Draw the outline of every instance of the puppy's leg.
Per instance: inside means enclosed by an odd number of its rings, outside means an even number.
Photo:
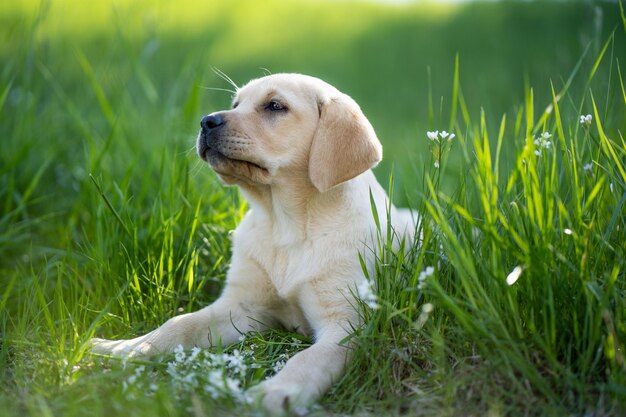
[[[136,338],[127,340],[112,340],[94,339],[90,341],[92,353],[106,354],[121,357],[131,357],[152,356],[157,354],[171,352],[179,345],[188,348],[196,346],[203,348],[220,342],[227,344],[236,341],[239,334],[237,330],[240,326],[242,332],[248,330],[249,324],[245,314],[237,302],[221,296],[215,303],[199,311],[174,317],[152,332]]]
[[[204,348],[220,344],[227,345],[237,341],[240,334],[254,330],[260,331],[273,324],[269,315],[266,311],[269,299],[263,298],[272,294],[265,276],[253,262],[240,261],[229,270],[229,276],[244,277],[246,279],[230,279],[222,295],[214,303],[199,311],[174,317],[152,332],[136,338],[127,340],[114,340],[94,339],[90,340],[91,352],[121,357],[147,357],[174,351],[177,346],[181,345],[185,348],[197,347]]]
[[[348,289],[354,280],[351,276],[343,277],[329,273],[312,279],[301,287],[299,298],[301,308],[314,330],[316,343],[290,358],[283,369],[270,379],[265,381],[252,390],[252,394],[262,399],[264,407],[274,415],[279,415],[287,411],[299,411],[321,397],[343,374],[352,350],[345,340],[349,334],[351,327],[359,324],[359,316],[350,300],[351,295]]]
[[[290,411],[298,412],[321,397],[343,374],[350,352],[349,348],[341,342],[348,334],[344,329],[336,325],[331,328],[326,329],[312,346],[300,352],[288,360],[284,368],[272,378],[263,382],[252,390],[252,394],[262,397],[262,402],[265,409],[276,415]]]

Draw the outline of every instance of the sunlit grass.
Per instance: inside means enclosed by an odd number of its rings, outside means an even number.
[[[623,112],[626,101],[621,99],[599,113],[592,93],[579,100],[576,108],[590,113],[563,115],[562,98],[575,99],[566,92],[555,94],[549,113],[535,112],[532,90],[528,90],[520,118],[527,124],[518,129],[503,117],[496,140],[490,139],[484,118],[472,126],[452,121],[459,141],[451,146],[463,148],[463,169],[468,175],[450,194],[439,190],[439,177],[443,164],[430,165],[423,205],[422,244],[407,257],[383,250],[377,275],[380,309],[370,311],[366,325],[359,337],[363,344],[358,359],[364,361],[343,382],[352,390],[354,378],[361,379],[372,397],[380,389],[405,393],[409,398],[403,408],[456,414],[459,410],[488,410],[498,413],[560,415],[573,411],[617,415],[624,411],[624,345],[626,221],[626,183],[623,173],[626,151],[621,129],[606,135],[606,120],[614,120],[610,113]],[[442,158],[439,136],[424,131],[424,140],[430,140],[434,158]],[[512,163],[501,159],[501,146],[507,138],[515,156]],[[368,370],[367,363],[383,356],[387,363]],[[446,374],[457,374],[458,380],[447,379]],[[600,55],[596,64],[611,58]],[[485,394],[474,398],[472,391]]]
[[[467,36],[468,19],[504,25],[503,38],[513,30],[507,6],[398,6],[310,3],[291,5],[273,18],[272,8],[259,2],[205,3],[99,2],[94,3],[25,1],[1,3],[3,69],[0,73],[0,340],[0,414],[5,415],[158,415],[247,415],[255,408],[205,389],[217,370],[247,388],[271,374],[284,358],[311,341],[282,331],[254,335],[210,353],[245,357],[245,372],[229,370],[227,364],[190,363],[167,372],[176,355],[149,362],[120,362],[84,354],[89,337],[127,337],[151,330],[175,314],[197,310],[214,299],[221,289],[230,254],[230,234],[247,208],[235,189],[221,186],[192,150],[200,116],[226,104],[230,96],[202,88],[222,86],[209,67],[222,68],[239,83],[270,70],[296,70],[320,75],[357,98],[379,132],[389,162],[376,172],[397,200],[407,201],[422,214],[420,246],[397,254],[384,239],[377,244],[380,261],[372,277],[377,299],[358,307],[367,323],[354,334],[355,355],[346,375],[312,411],[320,414],[425,415],[621,415],[625,407],[626,148],[625,144],[624,31],[621,26],[611,35],[618,13],[582,47],[538,48],[535,28],[522,41],[502,40],[528,61],[522,65],[500,50],[483,53],[492,38],[476,28]],[[582,9],[540,4],[540,10],[515,5],[515,11],[551,21],[566,15],[558,30],[570,27]],[[453,140],[430,140],[427,131],[453,132]],[[192,372],[202,375],[197,385],[175,385]],[[391,182],[386,179],[393,162],[396,172]],[[536,139],[548,133],[549,147]],[[537,49],[526,55],[525,41]],[[488,98],[494,91],[506,100]]]

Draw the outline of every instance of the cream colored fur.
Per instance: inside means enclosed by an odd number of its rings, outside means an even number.
[[[236,93],[233,109],[213,114],[223,119],[224,125],[198,135],[198,151],[225,183],[238,185],[252,207],[234,232],[232,258],[224,291],[214,303],[199,311],[174,317],[151,333],[129,340],[92,339],[92,352],[124,357],[144,357],[173,351],[176,346],[206,348],[220,343],[226,345],[238,340],[240,333],[280,326],[312,336],[316,342],[290,359],[281,371],[252,390],[272,414],[280,414],[290,408],[305,406],[319,398],[343,373],[351,348],[343,341],[360,321],[351,295],[365,278],[358,257],[360,252],[370,269],[374,262],[373,242],[376,232],[370,201],[370,192],[380,213],[386,213],[387,195],[370,170],[382,157],[382,149],[371,125],[352,99],[319,79],[297,74],[277,74],[251,81]],[[411,238],[414,230],[414,219],[409,211],[392,208],[391,218],[397,233]],[[382,230],[386,230],[385,215],[380,215]],[[279,103],[281,110],[272,109],[272,103]]]

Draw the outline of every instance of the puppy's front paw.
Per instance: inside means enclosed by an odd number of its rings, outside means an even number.
[[[156,353],[153,345],[147,341],[135,339],[129,340],[109,340],[96,338],[92,338],[89,342],[89,349],[91,353],[113,356],[119,358],[144,358],[152,356]]]
[[[248,390],[249,397],[257,401],[273,416],[283,416],[288,413],[291,415],[302,416],[308,414],[307,406],[309,401],[302,387],[296,384],[287,384],[278,382],[270,379]]]

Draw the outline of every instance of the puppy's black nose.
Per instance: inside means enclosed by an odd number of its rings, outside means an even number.
[[[220,126],[225,123],[224,118],[219,114],[212,114],[206,116],[202,118],[200,124],[202,129],[207,132]]]

